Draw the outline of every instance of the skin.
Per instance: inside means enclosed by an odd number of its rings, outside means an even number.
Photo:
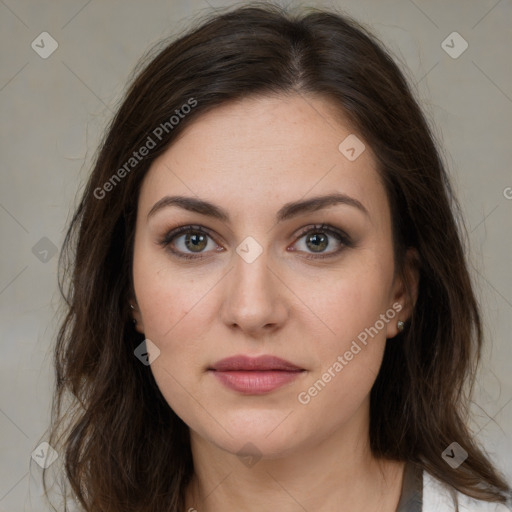
[[[203,512],[242,510],[318,511],[395,511],[402,485],[403,463],[374,459],[369,448],[369,394],[381,364],[385,346],[398,333],[397,321],[409,319],[416,297],[417,277],[409,258],[406,271],[414,294],[407,296],[403,283],[394,270],[390,208],[369,147],[354,161],[349,161],[337,148],[347,135],[354,133],[348,122],[332,117],[333,105],[321,97],[285,95],[252,98],[222,106],[198,118],[163,155],[154,161],[143,182],[139,197],[133,265],[136,328],[157,346],[161,353],[150,366],[164,398],[190,428],[195,475],[187,490],[187,507]],[[264,395],[243,395],[222,385],[206,368],[223,358],[237,354],[256,355],[271,354],[289,361],[306,370],[285,386]],[[299,403],[297,395],[311,387],[364,330],[376,322],[396,302],[404,308],[306,405]],[[203,260],[179,259],[158,243],[172,228],[190,224],[210,229],[208,245],[202,245]],[[339,204],[276,224],[274,214],[286,203],[335,192],[345,193],[363,203],[368,215],[350,205]],[[147,218],[152,206],[164,196],[180,194],[208,200],[229,211],[230,223],[173,206],[166,207]],[[310,235],[301,235],[301,229],[324,223],[343,230],[355,241],[354,247],[342,246],[332,234],[323,253],[341,252],[331,258],[312,260],[305,257],[317,254]],[[262,253],[249,264],[235,250],[250,235],[261,245]],[[249,467],[236,454],[249,442],[256,447],[257,462]],[[174,249],[193,255],[198,254],[181,233],[174,240]]]

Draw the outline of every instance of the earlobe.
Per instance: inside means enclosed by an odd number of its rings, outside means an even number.
[[[393,298],[394,304],[398,303],[402,306],[396,317],[396,321],[388,323],[387,338],[392,338],[407,329],[407,322],[412,315],[417,300],[419,283],[419,273],[420,261],[419,254],[416,248],[411,247],[407,250],[403,272],[401,277],[396,280]]]
[[[131,301],[130,303],[130,308],[134,325],[136,331],[142,334],[144,334],[144,328],[141,315],[139,310]]]
[[[402,332],[406,329],[406,325],[405,321],[400,318],[402,314],[402,309],[400,311],[395,319],[387,324],[386,333],[386,338],[389,339],[394,338],[398,334]]]

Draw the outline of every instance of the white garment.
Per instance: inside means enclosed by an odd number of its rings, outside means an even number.
[[[452,512],[456,511],[451,495],[449,486],[442,482],[425,471],[423,473],[423,503],[422,512]],[[501,504],[474,499],[466,495],[456,491],[460,512],[512,512],[512,507]]]

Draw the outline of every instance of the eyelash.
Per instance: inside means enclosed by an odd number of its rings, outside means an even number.
[[[330,258],[338,255],[346,247],[353,247],[353,243],[348,235],[342,231],[334,227],[327,224],[309,226],[303,229],[298,236],[297,241],[310,233],[323,233],[332,235],[342,244],[342,248],[330,253],[304,256],[307,259],[311,259],[318,260]],[[182,226],[170,231],[158,242],[161,246],[169,250],[171,253],[179,258],[191,260],[192,259],[199,260],[208,257],[203,254],[193,255],[174,250],[169,248],[172,241],[180,235],[191,233],[198,233],[203,234],[213,239],[209,232],[200,226],[187,225]]]

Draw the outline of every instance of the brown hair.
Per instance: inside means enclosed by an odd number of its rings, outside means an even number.
[[[127,303],[133,292],[132,255],[138,195],[143,178],[154,159],[169,147],[183,129],[203,114],[226,102],[256,95],[281,94],[321,95],[337,106],[375,153],[391,207],[396,268],[402,273],[406,248],[415,247],[419,255],[419,285],[417,302],[407,328],[387,345],[381,369],[371,392],[370,421],[370,446],[375,457],[415,462],[436,477],[469,496],[503,503],[510,488],[472,437],[466,423],[471,392],[482,343],[481,319],[465,260],[462,232],[455,219],[461,214],[430,129],[401,71],[381,44],[361,25],[342,14],[311,9],[299,15],[268,4],[233,9],[210,17],[171,42],[165,41],[146,56],[122,103],[108,129],[80,203],[69,226],[60,260],[59,287],[66,300],[66,315],[59,332],[55,351],[56,377],[51,444],[61,446],[66,476],[76,497],[86,511],[143,512],[180,511],[184,505],[184,490],[193,473],[188,428],[163,399],[148,366],[141,365],[133,351],[145,338],[134,329]],[[461,466],[453,470],[440,455],[455,440],[470,454]],[[151,137],[155,145],[130,168],[125,164]],[[168,121],[186,104],[195,105],[176,123]],[[72,398],[71,406],[64,405],[66,396]]]

